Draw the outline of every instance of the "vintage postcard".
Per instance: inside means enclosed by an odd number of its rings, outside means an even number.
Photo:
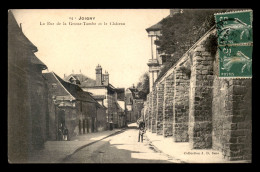
[[[252,163],[252,83],[253,35],[253,11],[249,9],[9,9],[8,14],[8,162],[12,164],[27,163],[155,163]]]

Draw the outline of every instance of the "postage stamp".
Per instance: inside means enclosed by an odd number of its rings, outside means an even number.
[[[252,10],[248,10],[250,11],[233,12],[225,13],[215,14],[216,25],[218,37],[218,44],[221,45],[233,44],[246,43],[251,43],[253,42],[252,31]]]
[[[219,66],[219,77],[224,78],[228,77],[229,78],[252,78],[252,54],[253,50],[252,21],[253,21],[252,16],[252,10],[247,10],[245,11],[231,12],[215,14],[216,27],[217,31],[218,39],[218,44]]]
[[[251,46],[227,46],[223,47],[219,47],[219,77],[242,77],[240,78],[247,77],[252,77],[252,51],[253,47]]]

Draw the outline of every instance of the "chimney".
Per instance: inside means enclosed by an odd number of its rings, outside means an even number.
[[[183,13],[183,10],[181,9],[170,9],[170,17],[174,17],[172,16],[178,13]]]
[[[96,70],[96,85],[98,86],[102,85],[102,68],[98,63],[98,65],[95,70]]]
[[[104,85],[108,85],[109,83],[109,74],[106,70],[104,75],[103,73]]]

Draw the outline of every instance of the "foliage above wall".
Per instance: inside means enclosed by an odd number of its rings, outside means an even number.
[[[141,98],[145,100],[146,100],[146,97],[149,92],[149,74],[150,73],[146,72],[140,77],[138,84],[137,82],[137,90],[138,88],[140,98]]]
[[[183,13],[178,13],[170,17],[163,19],[161,23],[162,27],[161,31],[162,35],[158,37],[160,38],[154,43],[159,47],[158,49],[159,53],[169,56],[166,63],[162,69],[157,79],[158,81],[162,77],[164,73],[168,71],[168,69],[174,65],[190,47],[204,35],[211,27],[215,25],[214,13],[230,11],[228,8],[223,10],[219,9],[214,10],[213,8],[209,10],[183,10]],[[213,53],[213,48],[209,50],[212,51]],[[210,47],[212,46],[207,46]]]
[[[206,38],[205,45],[206,51],[210,52],[212,57],[214,57],[216,55],[218,43],[217,40],[217,36],[215,34],[211,34],[208,38],[207,40]]]

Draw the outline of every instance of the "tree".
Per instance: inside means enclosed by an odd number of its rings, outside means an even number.
[[[149,92],[149,74],[150,73],[146,72],[140,77],[139,82],[138,82],[136,87],[139,92],[140,99],[141,98],[146,100],[146,97]]]
[[[214,13],[231,11],[227,9],[223,10],[218,9],[216,10],[184,10],[183,13],[178,13],[171,17],[164,18],[161,23],[162,25],[161,31],[161,35],[155,43],[158,47],[159,53],[167,57],[166,63],[159,74],[157,80],[171,67],[175,64],[190,47],[202,36],[215,24]]]

